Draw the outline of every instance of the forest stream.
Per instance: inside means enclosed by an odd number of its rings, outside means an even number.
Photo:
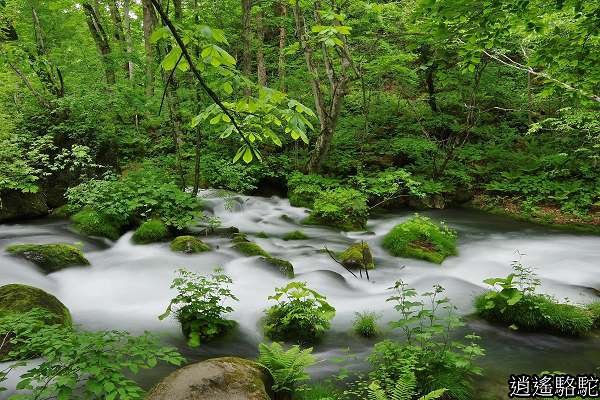
[[[366,358],[375,340],[360,338],[349,332],[355,312],[374,311],[382,315],[381,326],[398,317],[387,299],[395,281],[401,279],[422,293],[438,283],[468,322],[461,333],[474,332],[481,336],[486,355],[478,362],[485,372],[476,384],[478,398],[505,398],[507,391],[507,379],[510,374],[562,371],[574,374],[592,372],[600,359],[600,337],[570,338],[545,334],[516,332],[471,316],[475,296],[486,291],[485,278],[505,276],[511,272],[510,262],[519,258],[536,269],[541,281],[540,291],[571,302],[587,304],[594,300],[600,287],[599,265],[600,255],[600,237],[565,233],[467,209],[427,211],[422,214],[446,221],[458,234],[458,256],[448,258],[440,265],[412,259],[392,257],[381,246],[382,236],[394,226],[412,216],[412,212],[402,211],[371,216],[365,232],[341,232],[328,227],[300,225],[308,210],[290,206],[288,199],[249,196],[219,197],[216,192],[204,191],[201,195],[207,213],[218,217],[224,226],[234,226],[274,256],[293,263],[297,280],[304,281],[326,297],[337,311],[331,329],[314,350],[319,361],[310,371],[315,380],[330,377],[342,368],[353,370],[366,369]],[[26,261],[0,251],[0,284],[23,283],[43,289],[57,296],[70,310],[75,323],[87,330],[126,330],[132,333],[151,331],[164,336],[165,341],[178,347],[189,362],[225,355],[256,356],[257,346],[263,339],[260,322],[274,288],[284,285],[288,280],[254,257],[245,257],[233,249],[229,239],[216,236],[203,238],[214,250],[196,255],[186,255],[170,252],[168,243],[134,245],[129,232],[115,242],[88,239],[75,233],[66,220],[48,219],[0,225],[0,249],[15,243],[43,243],[62,242],[81,243],[92,267],[73,267],[46,275]],[[232,290],[239,299],[231,316],[240,326],[226,337],[193,349],[187,348],[176,319],[158,320],[175,292],[168,286],[180,266],[205,275],[220,266],[233,280]],[[324,250],[341,251],[357,240],[365,240],[372,250],[377,268],[370,271],[370,279],[355,277],[331,259]],[[148,389],[175,368],[160,366],[135,377]],[[301,228],[309,240],[285,241],[281,238],[285,233]],[[0,396],[3,400],[15,391],[16,373],[6,382],[9,390]],[[397,335],[385,328],[385,336]]]

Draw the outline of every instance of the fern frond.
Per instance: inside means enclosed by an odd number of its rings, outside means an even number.
[[[434,400],[439,399],[445,392],[446,394],[447,389],[443,388],[442,389],[438,389],[431,392],[419,398],[418,400]]]

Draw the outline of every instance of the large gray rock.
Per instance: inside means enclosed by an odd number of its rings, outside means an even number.
[[[47,215],[49,211],[43,193],[23,193],[19,191],[11,190],[0,191],[0,222],[22,219],[34,218]]]
[[[235,357],[224,357],[211,359],[184,367],[173,372],[151,390],[145,400],[271,400],[272,378],[266,370],[252,361]]]

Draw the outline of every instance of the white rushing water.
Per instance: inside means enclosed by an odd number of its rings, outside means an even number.
[[[308,282],[311,287],[324,294],[337,311],[331,331],[315,351],[320,358],[327,359],[343,354],[347,347],[357,355],[359,365],[374,341],[359,339],[348,333],[355,311],[380,311],[383,324],[395,317],[392,308],[385,300],[391,293],[388,288],[399,278],[421,291],[426,291],[435,283],[441,284],[462,315],[471,314],[473,298],[486,289],[484,278],[506,276],[510,271],[510,263],[523,253],[522,262],[536,268],[542,282],[541,291],[577,303],[588,303],[598,299],[600,287],[600,237],[561,233],[469,210],[447,210],[423,213],[446,222],[459,233],[459,255],[447,259],[441,266],[417,260],[392,257],[380,246],[381,239],[394,225],[410,217],[410,212],[396,212],[369,219],[367,232],[342,232],[326,227],[302,226],[300,222],[307,214],[307,210],[290,206],[287,199],[240,196],[224,199],[207,190],[204,194],[206,211],[219,217],[223,226],[234,226],[274,256],[288,260],[294,265],[296,279]],[[70,310],[75,323],[86,329],[121,329],[136,333],[148,330],[164,334],[167,340],[181,347],[190,361],[213,355],[253,355],[263,338],[259,323],[274,288],[287,284],[285,278],[253,257],[245,257],[233,250],[229,239],[213,236],[203,238],[214,250],[196,255],[182,255],[171,252],[167,244],[133,245],[130,232],[114,243],[105,243],[88,239],[71,231],[68,222],[48,219],[33,222],[0,225],[0,284],[22,283],[41,288],[57,296]],[[239,331],[233,336],[193,350],[185,349],[177,323],[173,320],[159,321],[157,316],[161,314],[175,293],[168,287],[179,266],[207,275],[216,267],[222,267],[234,282],[232,288],[239,300],[231,317],[239,323]],[[575,340],[544,335],[516,333],[473,319],[467,327],[482,335],[489,354],[482,363],[496,378],[486,378],[488,382],[502,383],[507,374],[571,368],[575,372],[590,372],[600,364],[600,341],[596,338]],[[81,242],[92,266],[68,268],[46,276],[30,263],[7,255],[2,249],[13,243],[48,243],[52,242]],[[334,251],[340,251],[359,239],[371,245],[377,268],[370,272],[371,281],[356,279],[321,251],[325,246]],[[316,376],[324,376],[340,367],[334,363],[324,361],[313,371]],[[298,228],[309,236],[310,240],[284,241],[281,236]],[[147,387],[169,371],[159,369],[145,379]],[[265,232],[269,238],[256,238],[258,232]]]

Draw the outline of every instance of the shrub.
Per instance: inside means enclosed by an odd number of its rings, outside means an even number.
[[[131,374],[136,374],[139,370],[153,368],[159,360],[175,365],[181,365],[185,360],[174,348],[161,346],[159,338],[147,333],[140,336],[132,336],[126,332],[112,331],[87,332],[79,331],[60,325],[40,325],[39,320],[44,317],[39,310],[34,310],[13,318],[0,318],[0,330],[14,333],[10,343],[15,350],[10,353],[12,359],[25,359],[31,354],[40,354],[41,362],[23,374],[17,388],[28,392],[25,398],[47,398],[68,399],[75,398],[98,399],[142,399],[144,395],[142,388],[130,378]],[[6,373],[21,364],[14,364],[1,372]],[[32,330],[32,325],[39,328]]]
[[[122,224],[115,221],[100,212],[88,209],[84,209],[71,217],[76,229],[85,235],[103,237],[113,240],[117,240],[120,236]]]
[[[353,322],[353,330],[356,334],[366,338],[371,338],[375,337],[379,335],[379,328],[377,325],[377,321],[380,317],[380,315],[374,312],[355,312],[355,318]]]
[[[12,245],[6,248],[9,253],[20,256],[34,263],[48,273],[56,271],[68,266],[77,265],[89,265],[89,262],[82,253],[81,249],[72,245],[63,243],[55,243],[53,244],[22,244]]]
[[[368,215],[368,209],[365,196],[357,190],[345,188],[338,188],[333,190],[323,191],[316,197],[311,213],[309,217],[304,223],[329,225],[345,230],[363,230],[366,226]]]
[[[274,392],[279,393],[293,394],[295,391],[299,382],[311,379],[305,369],[315,364],[316,360],[312,353],[313,348],[303,349],[296,345],[285,350],[281,344],[274,342],[269,345],[263,343],[259,344],[259,355],[257,362],[266,368],[270,373],[273,378],[274,383],[272,388]]]
[[[172,241],[170,245],[170,249],[175,252],[182,252],[188,254],[190,254],[208,251],[210,250],[210,247],[199,239],[193,236],[178,236]]]
[[[172,299],[165,312],[158,318],[162,320],[174,312],[181,325],[182,331],[187,340],[190,347],[198,347],[202,341],[208,341],[223,334],[235,326],[235,322],[225,319],[225,315],[233,311],[232,307],[223,305],[226,300],[239,300],[229,289],[232,280],[218,269],[208,277],[199,275],[185,269],[178,269],[178,276],[173,281],[171,288],[178,291],[177,296]]]
[[[585,308],[570,304],[563,304],[559,303],[549,296],[535,293],[540,283],[532,268],[524,266],[519,262],[513,262],[513,273],[504,278],[494,278],[483,280],[489,285],[500,290],[491,290],[477,297],[475,303],[477,314],[486,320],[508,324],[513,329],[520,329],[528,331],[549,331],[574,336],[580,336],[589,333],[594,325],[594,317],[592,312]]]
[[[275,289],[275,295],[268,297],[278,303],[266,310],[266,317],[264,326],[265,334],[273,340],[292,340],[304,345],[313,343],[322,337],[330,327],[330,322],[335,314],[335,309],[327,302],[325,297],[308,287],[305,282],[290,282],[287,286]]]
[[[283,240],[287,241],[294,240],[304,240],[309,239],[309,237],[301,231],[297,230],[295,231],[290,232],[286,233],[283,237]]]
[[[383,239],[383,246],[394,256],[422,259],[439,264],[448,256],[457,254],[456,244],[457,234],[443,223],[437,224],[426,217],[415,215],[414,217],[402,223],[395,226]]]
[[[166,225],[160,220],[156,219],[152,219],[143,223],[137,228],[132,237],[135,243],[141,244],[145,244],[163,241],[167,239],[170,234],[168,229]]]
[[[339,181],[334,179],[312,174],[310,175],[306,175],[296,172],[291,175],[288,179],[288,195],[291,206],[312,208],[316,197],[323,191],[326,190],[333,189],[339,186]]]

